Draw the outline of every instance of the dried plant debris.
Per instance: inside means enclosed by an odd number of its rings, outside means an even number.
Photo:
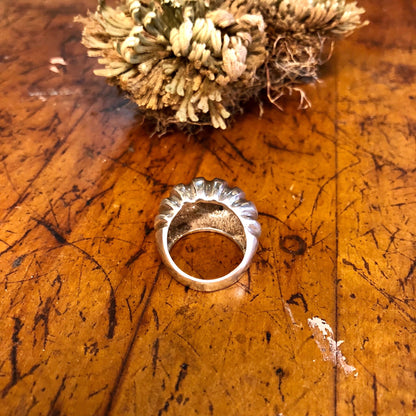
[[[346,4],[344,0],[229,0],[224,2],[204,0],[123,0],[115,9],[100,1],[96,12],[75,19],[84,24],[83,43],[88,49],[89,56],[98,57],[98,61],[105,68],[94,70],[95,74],[103,76],[126,92],[145,115],[156,119],[160,130],[171,124],[181,127],[192,125],[211,125],[216,128],[225,129],[230,116],[241,108],[241,104],[266,89],[270,100],[276,104],[280,97],[295,90],[301,94],[301,106],[307,106],[308,102],[299,85],[306,81],[317,80],[317,68],[323,61],[325,45],[337,38],[345,37],[367,22],[361,22],[361,14],[365,11],[354,2]]]

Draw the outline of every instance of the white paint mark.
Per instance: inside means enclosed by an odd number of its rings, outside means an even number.
[[[66,66],[67,64],[67,62],[61,57],[52,57],[51,59],[50,57],[49,63],[52,65],[61,65]]]
[[[51,57],[49,61],[50,64],[49,69],[50,71],[58,74],[61,73],[60,67],[68,65],[67,64],[67,62],[61,57]]]
[[[29,91],[28,94],[31,97],[36,97],[40,99],[42,101],[46,101],[48,97],[57,96],[69,96],[77,94],[78,96],[81,92],[78,90],[66,88],[63,88],[59,90],[54,89],[50,89],[43,91]]]
[[[354,376],[357,376],[356,368],[347,364],[346,359],[343,355],[339,347],[345,341],[338,341],[334,340],[334,336],[332,328],[326,323],[326,321],[318,317],[313,317],[312,319],[308,319],[308,323],[317,345],[321,351],[324,361],[331,361],[335,365],[342,369],[347,376],[355,372]]]
[[[292,322],[292,324],[296,324],[296,322],[293,316],[293,314],[289,305],[285,302],[284,307],[290,318]]]
[[[284,304],[284,308],[288,315],[291,321],[292,325],[296,326],[294,327],[302,328],[302,324],[298,324],[294,318],[292,311],[288,303],[286,301]]]
[[[50,65],[49,68],[50,71],[56,73],[58,73],[59,75],[60,71],[55,65]]]

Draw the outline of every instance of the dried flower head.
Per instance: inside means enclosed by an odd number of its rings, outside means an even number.
[[[84,24],[83,41],[90,56],[99,57],[99,63],[104,65],[104,69],[94,70],[95,74],[107,77],[111,83],[117,85],[131,97],[145,114],[158,120],[160,130],[171,124],[176,124],[183,127],[190,124],[211,125],[216,128],[227,128],[226,120],[248,99],[266,87],[270,98],[274,103],[280,96],[295,89],[301,79],[317,79],[317,68],[320,63],[325,39],[345,36],[361,25],[360,16],[363,10],[356,7],[355,3],[345,4],[344,0],[228,0],[224,2],[204,0],[125,0],[116,8],[109,7],[101,0],[95,13],[76,19]]]

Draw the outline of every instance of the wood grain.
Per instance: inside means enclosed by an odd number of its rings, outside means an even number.
[[[395,2],[360,0],[372,24],[338,45],[331,61],[323,67],[321,84],[306,87],[313,108],[298,112],[296,98],[286,101],[284,113],[266,104],[262,119],[255,103],[225,132],[208,130],[192,138],[176,132],[161,138],[151,136],[150,126],[142,122],[133,105],[91,72],[95,64],[80,44],[80,27],[73,23],[73,17],[95,7],[95,2],[4,0],[0,6],[0,93],[0,276],[3,293],[0,309],[0,414],[9,415],[310,415],[416,415],[415,292],[416,115],[415,111],[416,71],[414,3],[404,0]],[[154,242],[153,221],[160,201],[176,183],[186,183],[196,176],[220,177],[243,189],[258,208],[263,231],[257,255],[248,273],[233,287],[212,294],[187,290],[172,279],[160,262]],[[226,250],[221,267],[230,267],[240,254],[220,240],[200,238],[175,248],[189,266],[216,271],[215,260]],[[322,336],[307,323],[314,316],[326,321],[339,342],[338,366]],[[63,57],[67,65],[50,69],[51,57]],[[357,370],[347,376],[340,353]],[[212,259],[200,256],[209,247]]]

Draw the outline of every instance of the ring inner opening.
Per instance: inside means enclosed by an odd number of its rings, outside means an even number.
[[[226,275],[236,268],[241,262],[243,258],[243,254],[241,249],[235,242],[225,235],[212,232],[195,232],[184,237],[178,240],[172,248],[170,252],[172,259],[181,270],[191,276],[201,279],[209,280],[219,278]]]

